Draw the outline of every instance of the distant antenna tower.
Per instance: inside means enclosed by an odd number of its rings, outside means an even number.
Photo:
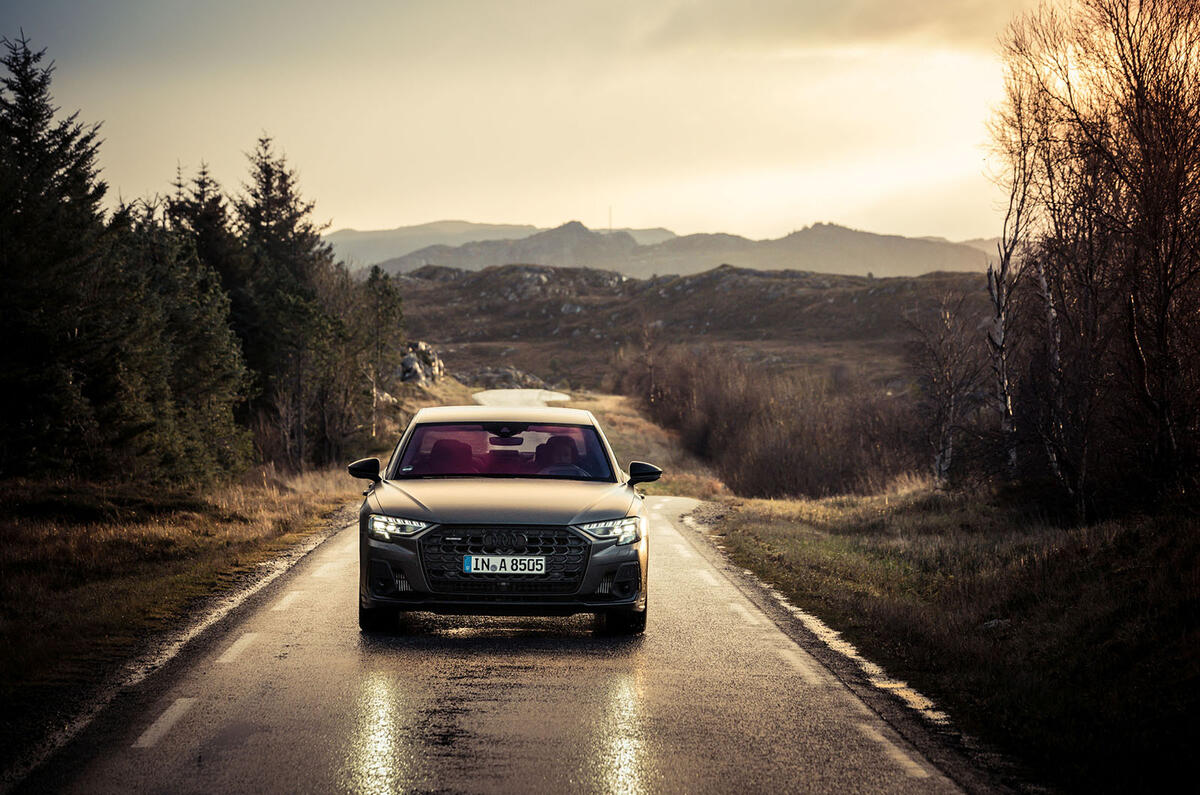
[[[613,206],[609,205],[608,210],[608,230],[611,237],[612,231],[612,207]]]

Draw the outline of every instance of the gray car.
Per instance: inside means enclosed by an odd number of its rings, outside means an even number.
[[[597,613],[613,632],[644,632],[647,614],[648,522],[635,484],[659,479],[661,469],[636,460],[623,472],[594,416],[588,411],[562,408],[503,408],[465,406],[422,409],[414,416],[384,470],[374,457],[354,462],[348,469],[353,476],[370,480],[360,512],[360,572],[359,623],[364,632],[394,628],[399,611],[494,615]]]

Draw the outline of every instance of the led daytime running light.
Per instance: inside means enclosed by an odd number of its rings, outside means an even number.
[[[630,544],[639,541],[642,537],[645,529],[646,521],[644,517],[638,516],[577,525],[579,529],[598,539],[604,540],[616,538],[618,545]]]
[[[383,515],[373,514],[368,518],[368,534],[374,538],[387,541],[399,537],[409,537],[421,531],[430,526],[427,522]]]

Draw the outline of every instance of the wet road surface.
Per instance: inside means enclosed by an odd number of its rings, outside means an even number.
[[[703,792],[708,791],[939,792],[956,787],[787,636],[700,553],[696,545],[704,542],[678,518],[696,504],[690,499],[651,497],[650,619],[644,637],[613,637],[598,632],[590,616],[560,618],[408,617],[394,634],[365,636],[356,628],[357,529],[343,529],[206,636],[204,642],[111,707],[29,785],[75,792],[198,792],[231,791],[346,792],[457,791]]]
[[[558,402],[571,400],[571,396],[564,393],[540,389],[515,388],[511,389],[495,389],[478,392],[473,395],[474,399],[480,404],[490,406],[544,406],[549,402]]]

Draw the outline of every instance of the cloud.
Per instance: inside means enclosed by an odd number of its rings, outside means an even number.
[[[994,49],[996,38],[1014,15],[1034,4],[1035,0],[924,0],[918,3],[876,0],[750,0],[746,3],[727,0],[684,0],[647,37],[648,43],[662,46],[743,49],[781,48],[890,42],[909,42],[976,49]]]

